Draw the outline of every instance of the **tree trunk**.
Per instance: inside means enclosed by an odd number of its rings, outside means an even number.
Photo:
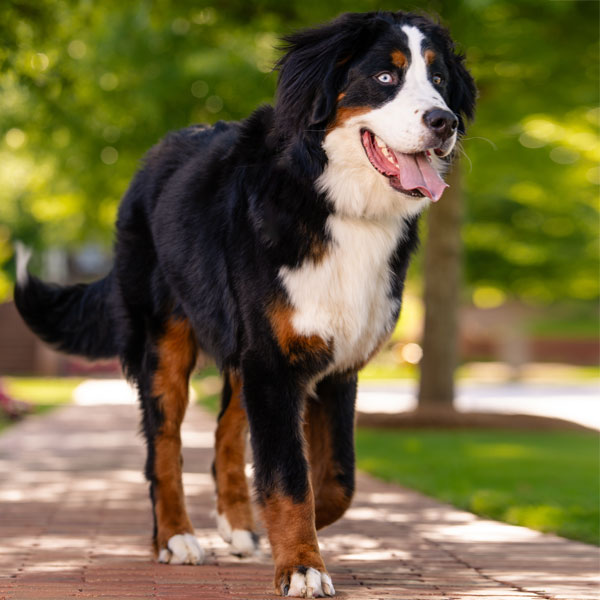
[[[461,276],[461,239],[462,195],[459,164],[455,161],[453,168],[446,179],[450,185],[439,202],[431,206],[428,213],[428,234],[425,252],[424,285],[425,321],[422,344],[423,356],[420,366],[420,383],[418,401],[418,411],[453,411],[454,391],[454,372],[457,364],[459,291]]]

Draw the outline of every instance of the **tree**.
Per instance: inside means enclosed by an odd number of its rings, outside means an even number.
[[[466,279],[477,302],[484,306],[499,306],[508,296],[536,304],[568,299],[590,300],[598,297],[597,195],[600,173],[596,165],[600,157],[597,130],[600,119],[598,92],[597,4],[561,6],[528,2],[484,2],[478,14],[466,9],[470,3],[456,4],[446,10],[467,18],[448,19],[466,29],[457,37],[470,47],[470,63],[481,90],[478,123],[470,129],[465,147],[472,169],[466,178],[467,217],[462,233],[466,250]],[[454,395],[454,370],[457,364],[457,317],[459,302],[461,223],[461,188],[456,169],[451,177],[455,180],[439,204],[430,208],[424,270],[425,296],[425,320],[418,407],[423,412],[452,410]],[[574,87],[559,80],[569,69],[568,64],[579,64],[582,76]],[[566,46],[555,43],[560,29],[575,27],[580,35]]]
[[[418,409],[424,412],[446,410],[452,409],[454,397],[454,372],[458,362],[458,316],[461,263],[461,247],[462,193],[460,175],[460,166],[457,160],[446,179],[450,186],[440,201],[430,208],[427,220],[428,232],[425,250],[424,279],[424,293],[425,319],[422,345],[423,349],[423,357],[420,366],[420,382],[418,398]]]

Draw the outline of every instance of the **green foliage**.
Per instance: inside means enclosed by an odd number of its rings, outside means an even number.
[[[465,144],[466,154],[472,159],[472,169],[466,178],[468,210],[464,232],[467,280],[475,287],[492,286],[530,302],[545,303],[564,298],[587,300],[598,297],[598,217],[597,208],[600,160],[598,90],[598,3],[526,2],[491,2],[478,13],[479,24],[465,28],[463,37],[481,94],[477,120]],[[566,31],[578,32],[564,38]]]
[[[528,323],[529,332],[539,338],[546,337],[551,338],[590,339],[597,340],[600,329],[600,315],[597,310],[590,311],[588,303],[567,304],[567,303],[562,306],[553,308],[552,315],[540,315]]]
[[[596,544],[600,543],[599,500],[599,439],[594,433],[552,432],[456,431],[403,431],[359,430],[357,434],[358,467],[383,479],[404,485],[483,516]]]
[[[313,0],[227,0],[214,5],[190,0],[92,3],[88,0],[10,0],[0,5],[0,234],[0,298],[9,294],[13,271],[11,241],[21,238],[37,250],[54,246],[76,247],[91,241],[110,247],[117,204],[145,151],[169,130],[197,122],[244,118],[258,104],[272,101],[276,76],[269,71],[276,56],[277,37],[295,28],[317,23],[348,10],[399,9],[397,2],[368,0],[320,2]],[[473,289],[502,300],[507,294],[537,303],[566,298],[588,299],[597,297],[597,185],[600,181],[598,138],[598,62],[597,33],[598,2],[540,2],[536,0],[431,0],[425,3],[404,3],[403,8],[438,13],[460,41],[481,91],[477,120],[464,144],[468,212],[464,231],[467,281]]]

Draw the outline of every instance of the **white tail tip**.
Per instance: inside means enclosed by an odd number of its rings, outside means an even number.
[[[15,241],[16,259],[16,267],[17,285],[24,285],[27,281],[29,276],[28,273],[27,266],[33,251],[20,241]]]

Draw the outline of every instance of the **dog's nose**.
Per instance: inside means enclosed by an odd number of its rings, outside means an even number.
[[[426,126],[442,139],[445,140],[451,136],[456,130],[458,126],[458,119],[452,112],[441,109],[434,109],[427,112],[423,115],[423,119]]]

